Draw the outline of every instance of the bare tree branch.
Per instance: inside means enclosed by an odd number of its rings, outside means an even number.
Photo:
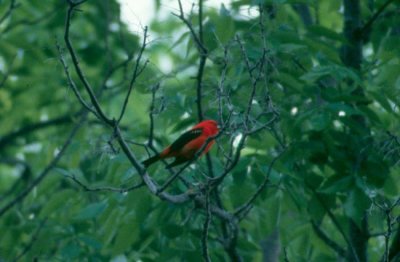
[[[99,117],[107,124],[112,125],[113,121],[106,116],[101,108],[96,96],[92,88],[83,73],[79,65],[79,62],[74,49],[70,41],[69,34],[72,14],[74,11],[75,7],[81,4],[87,0],[76,2],[71,1],[73,0],[68,0],[69,6],[67,13],[65,27],[64,40],[66,44],[68,50],[72,59],[75,70],[80,80],[84,86],[91,100],[91,102],[95,109]]]
[[[242,149],[244,148],[246,138],[250,135],[255,131],[257,132],[267,127],[274,122],[276,118],[274,117],[272,121],[266,125],[264,125],[260,128],[252,131],[250,127],[249,129],[250,116],[255,96],[257,91],[257,87],[258,83],[263,76],[264,66],[267,52],[265,44],[265,35],[263,23],[263,10],[261,6],[259,8],[260,16],[259,21],[260,31],[261,37],[263,41],[263,52],[257,63],[253,66],[252,66],[249,58],[246,51],[243,43],[238,35],[236,35],[235,39],[239,45],[243,58],[245,62],[251,83],[252,84],[250,94],[245,111],[244,116],[243,126],[246,130],[241,133],[242,135],[236,148],[236,152],[232,155],[233,149],[231,146],[231,157],[229,157],[222,174],[214,178],[213,179],[213,185],[216,186],[221,183],[224,179],[238,163],[240,159]],[[227,58],[227,51],[225,51],[225,61]],[[256,69],[258,69],[256,74],[252,73]]]
[[[79,91],[71,77],[70,73],[69,72],[68,66],[64,58],[63,53],[61,47],[57,41],[56,45],[59,53],[59,59],[63,67],[67,78],[68,84],[77,98],[78,100],[82,105],[85,108],[90,112],[94,114],[96,117],[100,119],[100,118],[95,110],[88,104],[87,103],[81,95]]]
[[[208,51],[207,50],[203,44],[202,40],[199,37],[195,31],[191,22],[186,18],[184,14],[182,5],[181,0],[178,0],[179,7],[180,13],[178,14],[173,13],[173,14],[184,22],[190,31],[193,38],[195,42],[198,49],[199,49],[199,53],[203,54],[207,54]]]
[[[154,133],[154,119],[155,103],[156,93],[160,86],[160,83],[157,84],[157,85],[152,88],[152,98],[150,108],[149,117],[150,121],[149,130],[149,134],[148,145],[151,146],[153,145]]]
[[[198,195],[198,193],[194,193],[189,191],[185,193],[177,195],[172,195],[165,192],[159,193],[159,187],[155,181],[153,181],[131,151],[129,147],[126,142],[122,136],[121,131],[117,125],[115,128],[115,135],[120,145],[122,150],[130,162],[138,172],[141,177],[148,188],[152,194],[157,195],[161,199],[167,201],[171,203],[178,204],[184,203],[188,201],[193,198],[196,202],[202,206],[205,206],[204,197]],[[220,218],[228,221],[232,221],[236,218],[229,213],[215,206],[211,205],[210,208],[211,212]]]
[[[227,232],[226,236],[225,249],[232,258],[235,258],[235,261],[242,261],[236,249],[238,234],[238,222],[235,216],[218,206],[211,204],[201,192],[194,192],[190,190],[181,194],[173,195],[163,191],[171,184],[176,177],[179,177],[180,172],[176,173],[161,187],[152,179],[134,155],[124,138],[121,132],[118,121],[111,121],[101,114],[101,109],[96,99],[95,94],[90,92],[91,88],[88,84],[82,72],[77,63],[77,58],[68,37],[69,25],[73,8],[78,4],[74,4],[69,1],[70,5],[67,15],[66,30],[65,39],[75,67],[80,80],[84,85],[88,92],[95,110],[100,117],[100,119],[114,129],[114,136],[121,149],[131,164],[136,170],[140,176],[143,182],[151,193],[157,196],[162,200],[175,204],[185,203],[189,201],[194,201],[197,205],[209,210],[209,213],[219,218],[226,223]],[[181,17],[190,27],[189,29],[192,33],[194,38],[201,44],[200,40],[194,32],[193,28],[183,15],[182,6],[181,8]],[[223,133],[221,131],[217,136],[209,138],[200,150],[196,154],[195,160],[213,138],[214,139]],[[154,120],[151,120],[150,132],[149,147],[152,148]],[[197,44],[201,55],[205,55],[202,45]],[[199,82],[201,85],[203,72],[199,72],[198,84]],[[229,121],[229,117],[224,125],[228,127]],[[204,63],[207,57],[203,57]],[[152,97],[154,101],[155,94]],[[152,110],[150,113],[152,119]],[[243,139],[242,144],[245,144]],[[204,65],[202,66],[204,71]]]
[[[148,136],[148,141],[147,143],[148,147],[144,146],[147,152],[149,147],[152,150],[154,154],[159,154],[159,153],[154,146],[153,142],[154,140],[154,116],[158,111],[162,111],[164,106],[162,102],[161,104],[161,108],[156,110],[155,106],[156,98],[156,93],[159,89],[160,87],[160,83],[157,84],[151,88],[152,94],[152,98],[150,106],[149,115],[150,122]],[[165,190],[167,186],[171,183],[177,178],[181,180],[185,185],[188,189],[190,187],[190,183],[184,178],[178,175],[181,173],[179,171],[177,175],[173,170],[174,169],[168,169],[172,175],[164,185],[159,189],[159,193]],[[169,165],[168,164],[168,163],[165,159],[161,159],[165,166]]]

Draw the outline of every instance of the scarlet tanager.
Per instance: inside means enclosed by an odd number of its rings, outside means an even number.
[[[215,136],[219,131],[217,122],[213,120],[205,120],[192,127],[192,129],[184,133],[174,142],[160,153],[142,162],[142,163],[146,168],[155,162],[161,159],[170,158],[175,157],[175,161],[170,164],[166,167],[168,168],[184,163],[193,159],[196,155],[196,154],[202,147],[209,137]],[[212,139],[207,145],[202,153],[203,154],[207,153],[214,143],[214,139]]]

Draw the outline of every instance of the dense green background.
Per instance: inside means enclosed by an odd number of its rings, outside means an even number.
[[[237,232],[212,212],[207,239],[210,256],[213,261],[238,260],[255,261],[374,261],[394,259],[400,253],[399,200],[400,149],[399,116],[400,94],[400,6],[398,1],[368,0],[331,1],[327,0],[241,0],[214,9],[203,0],[199,27],[199,2],[185,17],[198,37],[201,29],[203,45],[207,50],[204,74],[199,78],[201,55],[187,25],[172,13],[164,20],[154,20],[149,26],[149,38],[139,66],[147,65],[137,79],[120,127],[135,157],[141,161],[149,156],[144,146],[149,138],[150,116],[154,117],[154,147],[160,150],[199,120],[197,89],[200,82],[202,90],[202,113],[206,118],[230,120],[210,154],[213,175],[204,157],[183,171],[183,176],[192,184],[189,189],[177,180],[166,190],[172,194],[198,190],[207,181],[206,176],[217,176],[225,172],[229,152],[241,152],[239,160],[210,197],[210,203],[231,212],[249,200],[263,181],[267,183],[248,214],[236,220]],[[26,260],[57,261],[202,261],[205,207],[192,200],[179,204],[161,200],[145,186],[123,193],[111,191],[141,183],[141,177],[113,137],[113,129],[92,114],[86,114],[70,87],[60,57],[65,59],[72,77],[84,99],[90,103],[89,97],[76,73],[64,40],[67,1],[0,0],[0,261]],[[85,75],[96,93],[101,106],[108,118],[118,118],[140,51],[143,33],[132,34],[119,19],[120,5],[115,0],[89,1],[78,6],[72,17],[70,37]],[[170,175],[159,162],[147,171],[161,185]],[[172,61],[171,73],[163,73],[158,64],[166,56]],[[81,127],[72,135],[58,162],[52,162],[79,123]],[[248,131],[243,149],[238,141]],[[169,1],[157,0],[158,8]],[[259,80],[253,83],[249,71]]]

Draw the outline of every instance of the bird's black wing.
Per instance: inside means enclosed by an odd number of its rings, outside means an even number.
[[[170,147],[171,151],[178,151],[186,145],[186,144],[200,136],[202,134],[202,130],[201,128],[197,128],[188,131],[182,134],[176,141],[172,143]]]

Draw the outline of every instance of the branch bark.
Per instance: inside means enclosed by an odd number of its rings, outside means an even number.
[[[112,125],[113,121],[107,117],[101,108],[94,91],[84,75],[82,69],[80,68],[78,59],[69,37],[70,28],[72,15],[76,7],[86,1],[82,1],[75,3],[70,0],[68,0],[69,6],[67,13],[66,19],[65,26],[64,40],[71,57],[76,72],[80,80],[84,86],[90,98],[92,104],[96,110],[99,117],[107,124]]]
[[[317,225],[315,221],[314,222],[312,219],[311,224],[316,235],[327,245],[339,255],[340,257],[345,258],[347,253],[348,252],[337,243],[333,240],[321,229],[319,225]]]

